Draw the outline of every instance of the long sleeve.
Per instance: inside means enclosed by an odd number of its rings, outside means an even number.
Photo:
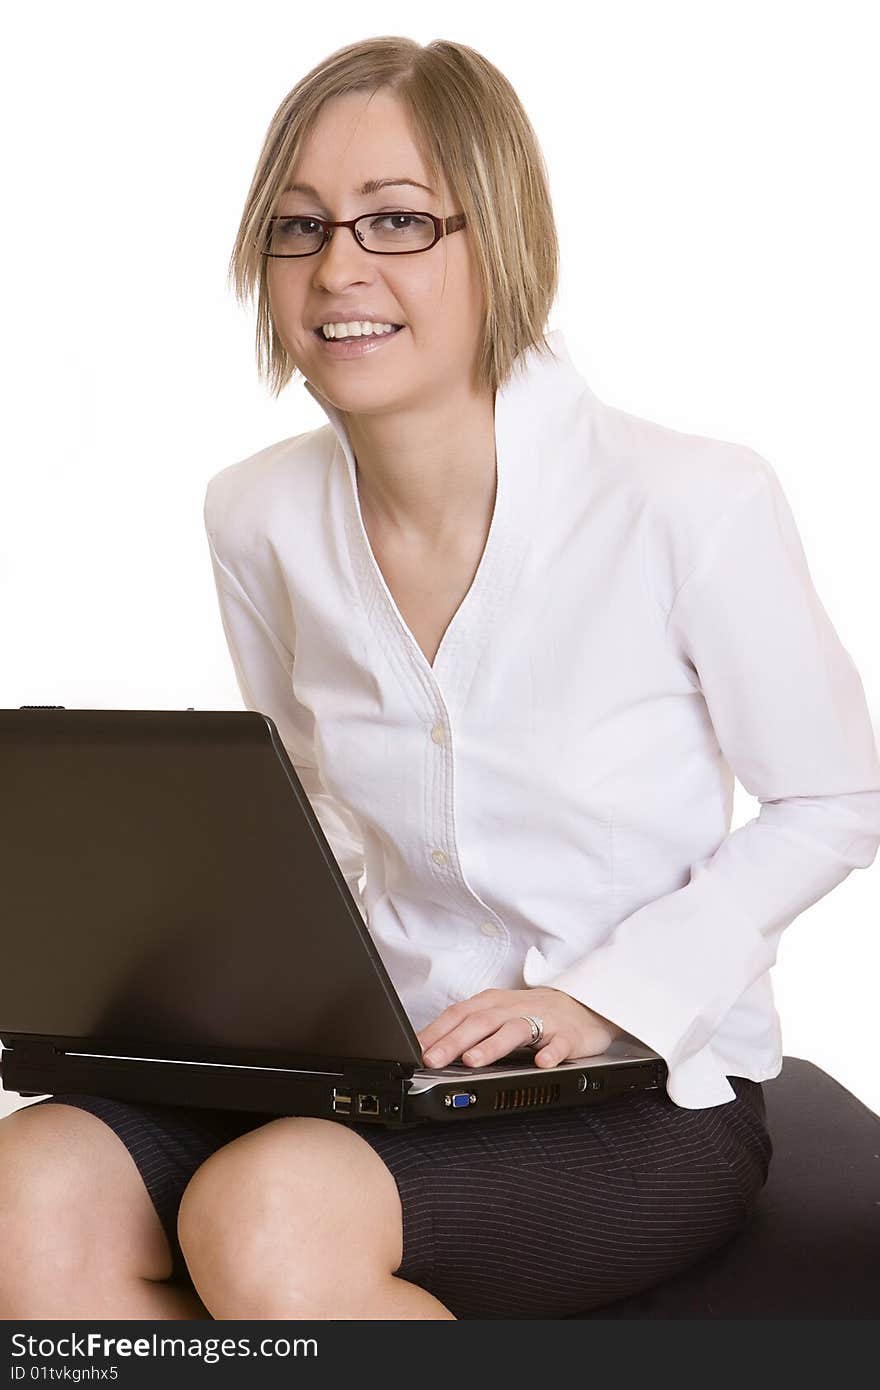
[[[668,1062],[671,1099],[687,1090],[714,1095],[713,1104],[734,1096],[719,1096],[716,1072],[705,1049],[736,1000],[775,963],[782,932],[796,917],[859,868],[870,867],[880,844],[880,759],[860,677],[816,593],[792,513],[772,467],[757,455],[762,479],[709,539],[695,566],[679,588],[667,617],[667,638],[695,673],[695,691],[702,692],[722,755],[747,791],[762,803],[759,815],[725,837],[711,856],[692,865],[688,884],[641,907],[619,923],[597,949],[541,984],[561,989],[656,1050]]]
[[[326,791],[315,759],[311,715],[296,701],[292,687],[293,652],[280,640],[235,576],[219,558],[209,530],[208,539],[222,623],[240,692],[246,708],[269,715],[273,719],[285,748],[360,911],[366,920],[360,882],[364,869],[364,848],[360,829],[351,811]]]

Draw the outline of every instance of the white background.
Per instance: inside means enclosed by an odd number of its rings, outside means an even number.
[[[745,443],[771,462],[791,503],[819,595],[862,677],[876,730],[880,724],[877,388],[880,294],[876,136],[880,123],[876,10],[868,3],[555,3],[513,11],[503,3],[289,5],[50,3],[6,9],[0,107],[4,135],[2,491],[0,495],[1,706],[54,702],[72,708],[242,708],[220,623],[201,518],[205,484],[218,469],[327,419],[297,382],[274,403],[256,378],[252,313],[237,307],[225,280],[233,239],[267,125],[281,98],[310,67],[342,44],[380,33],[462,41],[480,50],[513,82],[534,124],[548,163],[562,249],[562,288],[548,327],[561,329],[574,362],[603,401],[678,429]],[[880,971],[877,867],[853,874],[787,929],[773,974],[786,1054],[811,1059],[880,1113],[876,996]],[[759,805],[738,786],[734,828],[756,814]]]

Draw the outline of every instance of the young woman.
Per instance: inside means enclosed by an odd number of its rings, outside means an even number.
[[[509,83],[482,56],[463,45],[377,38],[335,52],[286,97],[269,127],[232,255],[237,292],[258,291],[258,360],[277,394],[298,370],[329,422],[224,468],[208,484],[205,517],[223,624],[245,705],[272,715],[424,1047],[426,1064],[491,1062],[533,1041],[535,1068],[603,1051],[624,1031],[656,1049],[669,1065],[667,1088],[586,1107],[407,1129],[57,1095],[19,1109],[0,1125],[3,1245],[4,1317],[400,1319],[563,1317],[652,1286],[732,1239],[748,1220],[773,1154],[760,1082],[779,1074],[783,1053],[769,975],[785,925],[875,854],[880,837],[880,767],[860,680],[815,594],[789,506],[770,465],[747,447],[674,431],[601,403],[572,364],[559,333],[543,334],[557,286],[557,244],[544,165],[532,129]],[[762,805],[760,816],[729,834],[734,772]]]

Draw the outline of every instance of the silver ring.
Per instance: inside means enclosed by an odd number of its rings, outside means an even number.
[[[531,1040],[523,1046],[533,1047],[540,1043],[543,1037],[544,1031],[544,1027],[543,1018],[537,1016],[523,1015],[519,1017],[523,1017],[530,1025],[532,1033]]]

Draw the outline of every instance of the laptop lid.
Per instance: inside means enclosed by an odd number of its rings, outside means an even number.
[[[255,711],[133,711],[26,708],[0,711],[0,757],[5,795],[0,800],[0,875],[3,883],[4,929],[0,943],[0,1037],[7,1046],[14,1035],[58,1039],[61,1045],[95,1052],[272,1065],[332,1066],[351,1058],[397,1062],[408,1072],[422,1064],[419,1042],[271,718]]]

